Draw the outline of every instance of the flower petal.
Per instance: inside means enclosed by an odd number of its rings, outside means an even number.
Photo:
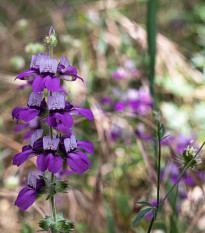
[[[24,121],[24,122],[28,122],[35,118],[35,117],[39,115],[40,111],[41,110],[33,109],[27,109],[22,111],[21,111],[19,115],[20,119]]]
[[[21,210],[25,210],[33,204],[36,198],[36,191],[34,189],[30,189],[26,187],[27,188],[22,189],[19,194],[15,202],[15,205],[19,207]]]
[[[56,127],[57,127],[57,122],[55,116],[53,116],[49,115],[47,118],[47,122],[49,126]]]
[[[52,92],[54,92],[58,91],[58,90],[60,86],[60,79],[57,77],[52,77],[52,78],[49,76],[48,75],[45,79],[45,85],[48,90]]]
[[[42,76],[39,76],[35,77],[35,78],[33,82],[32,87],[34,92],[42,92],[44,90],[45,86],[45,78],[42,77]]]
[[[58,155],[54,155],[50,153],[50,154],[47,155],[48,166],[48,170],[52,173],[54,174],[58,172],[59,172],[60,168],[61,169],[63,162],[62,158]]]
[[[46,159],[47,155],[43,154],[40,154],[37,159],[36,163],[38,168],[41,172],[45,172],[47,169],[47,157]]]
[[[65,127],[71,128],[73,124],[73,120],[69,113],[66,113],[66,112],[62,114],[58,113],[56,113],[54,114],[56,119],[60,120]]]
[[[15,80],[18,79],[22,79],[23,80],[25,76],[36,73],[38,73],[34,70],[27,70],[23,72],[18,75],[15,79]]]
[[[13,159],[13,164],[19,166],[23,163],[29,158],[35,155],[32,150],[26,150],[22,152],[15,155]]]
[[[72,115],[76,115],[77,116],[81,115],[85,116],[88,120],[92,120],[93,118],[93,114],[91,110],[90,109],[78,108],[73,108],[70,110],[70,114]]]
[[[89,141],[77,141],[77,145],[78,147],[76,148],[81,149],[82,149],[91,154],[95,153],[94,152],[94,148],[93,144]]]

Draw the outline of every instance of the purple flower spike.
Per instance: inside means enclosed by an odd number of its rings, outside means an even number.
[[[60,139],[57,138],[53,139],[49,138],[51,137],[46,136],[44,137],[43,138],[43,149],[46,150],[52,151],[56,151],[59,143]]]
[[[34,202],[36,198],[36,196],[41,190],[45,185],[44,181],[42,179],[38,179],[30,173],[29,174],[26,187],[23,188],[18,195],[17,200],[16,198],[15,205],[18,206],[21,210],[25,210],[31,206]]]
[[[49,111],[56,110],[61,110],[65,109],[65,97],[62,95],[58,95],[54,96],[48,96],[47,102],[48,108]]]

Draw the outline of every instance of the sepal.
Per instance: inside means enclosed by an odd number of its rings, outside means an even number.
[[[55,233],[61,232],[64,233],[69,233],[73,231],[75,226],[74,223],[64,218],[63,213],[60,213],[56,215],[57,219],[56,222],[54,222],[52,217],[47,215],[45,219],[40,221],[39,224],[39,225],[43,230],[38,231],[40,232],[47,231],[51,229],[52,229],[52,232]]]

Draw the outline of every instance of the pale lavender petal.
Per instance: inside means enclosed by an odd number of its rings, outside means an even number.
[[[48,96],[47,103],[49,111],[52,110],[61,110],[65,109],[65,97],[62,95],[56,95],[54,96]]]
[[[91,154],[95,153],[94,152],[94,148],[93,144],[89,141],[78,141],[77,144],[78,148],[77,146],[78,149],[82,149]]]
[[[53,77],[51,78],[50,76],[46,76],[45,81],[45,85],[48,90],[52,92],[54,92],[58,91],[58,90],[60,86],[60,79],[57,77]]]
[[[33,119],[37,116],[39,115],[40,111],[41,110],[31,109],[26,109],[28,110],[21,111],[19,116],[21,120],[25,121],[23,122],[28,122]]]
[[[44,90],[45,86],[45,78],[42,77],[42,76],[39,76],[35,77],[35,78],[33,82],[32,87],[34,92],[42,92]]]
[[[81,115],[85,116],[88,120],[92,120],[93,118],[93,114],[91,110],[89,109],[77,108],[73,108],[70,110],[70,114],[72,115],[76,115],[77,116]]]
[[[43,138],[43,149],[46,150],[51,150],[55,151],[57,150],[60,139],[59,138],[51,139],[50,137],[46,136],[44,137]]]
[[[42,59],[50,59],[50,55],[48,54],[39,53],[37,56],[36,63],[36,67],[38,67],[39,69],[40,64],[42,61]]]
[[[36,55],[32,55],[30,67],[31,69],[33,69],[31,68],[36,69],[36,64],[37,56]]]
[[[57,70],[58,62],[56,59],[42,59],[40,63],[40,73],[48,73],[55,74]]]
[[[33,132],[29,142],[29,144],[32,148],[34,144],[39,138],[41,138],[43,134],[43,129],[40,129],[36,130]]]
[[[43,96],[43,94],[41,93],[32,92],[29,97],[27,105],[30,107],[40,107]]]

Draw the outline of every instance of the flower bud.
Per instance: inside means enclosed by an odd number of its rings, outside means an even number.
[[[57,37],[55,32],[55,28],[54,30],[53,26],[50,27],[49,35],[45,36],[44,40],[44,44],[48,46],[55,47],[57,44]]]

